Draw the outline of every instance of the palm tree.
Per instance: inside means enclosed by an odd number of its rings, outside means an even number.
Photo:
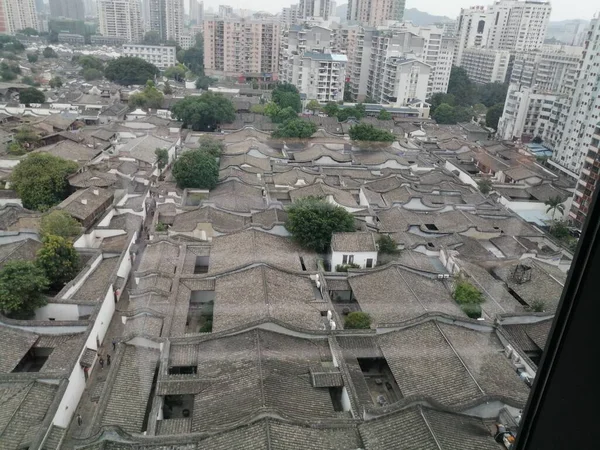
[[[558,194],[557,196],[549,198],[545,203],[547,207],[546,213],[548,213],[552,210],[552,219],[554,222],[555,218],[555,215],[557,211],[563,214],[565,209],[563,202],[563,200]]]

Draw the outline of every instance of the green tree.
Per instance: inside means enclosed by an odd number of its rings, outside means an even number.
[[[476,182],[480,191],[483,195],[486,195],[490,193],[493,187],[491,179],[487,178],[483,178]]]
[[[57,77],[52,78],[49,82],[50,87],[54,88],[58,88],[62,87],[63,83],[62,79],[61,78],[57,76]]]
[[[212,189],[217,185],[219,167],[215,157],[203,150],[198,149],[185,152],[178,158],[173,166],[172,172],[177,184],[181,188],[189,188]]]
[[[333,102],[329,102],[323,107],[323,111],[327,114],[328,117],[336,117],[339,111],[339,107],[337,103]]]
[[[568,226],[565,222],[561,221],[555,220],[550,227],[549,232],[552,236],[560,240],[566,240],[570,235]]]
[[[473,108],[469,107],[458,106],[454,108],[455,112],[455,119],[457,123],[464,123],[471,122],[472,119],[475,114],[473,110]]]
[[[211,138],[211,137],[206,136],[199,139],[199,149],[205,151],[211,155],[216,158],[219,157],[225,148],[225,145],[220,141]]]
[[[32,315],[35,309],[45,305],[46,301],[44,294],[50,284],[43,271],[30,261],[8,261],[0,270],[0,309],[6,314],[25,317]]]
[[[27,54],[27,58],[30,63],[36,63],[38,60],[39,56],[37,52],[33,53],[29,53]]]
[[[137,107],[150,108],[157,109],[162,107],[164,96],[162,92],[156,88],[153,81],[148,80],[144,89],[141,93],[134,94],[130,96],[128,102],[131,107]]]
[[[388,235],[380,235],[377,241],[378,251],[384,254],[394,254],[398,253],[398,249],[396,241]]]
[[[58,58],[58,54],[50,47],[47,47],[43,50],[42,55],[46,58]]]
[[[472,284],[465,280],[462,279],[457,282],[454,290],[453,297],[457,303],[461,305],[466,304],[479,304],[484,302],[484,298],[482,293]]]
[[[20,91],[19,96],[20,102],[26,105],[33,103],[44,103],[46,100],[45,96],[43,92],[33,87],[29,87]]]
[[[104,73],[105,77],[109,80],[122,85],[140,85],[144,84],[149,80],[153,80],[155,76],[159,74],[159,69],[152,64],[147,62],[140,58],[132,57],[120,57],[109,62],[106,67]]]
[[[103,77],[103,72],[100,70],[92,68],[88,68],[90,69],[85,69],[82,71],[82,75],[86,81],[91,81],[95,80],[100,79]]]
[[[221,123],[232,123],[235,119],[235,109],[231,101],[223,96],[209,91],[204,93],[200,96],[189,96],[178,102],[170,109],[175,118],[183,123],[185,127],[190,127],[196,131],[214,131]]]
[[[446,104],[452,106],[456,105],[456,101],[454,95],[450,94],[442,93],[434,93],[429,100],[431,112],[432,113],[442,104]]]
[[[274,123],[284,123],[290,120],[298,118],[298,115],[294,109],[290,107],[287,107],[282,109],[278,108],[277,113],[273,116],[270,117]]]
[[[383,109],[378,113],[378,114],[377,118],[380,120],[392,120],[392,116],[387,110]]]
[[[47,153],[31,153],[16,166],[11,175],[11,179],[14,189],[20,197],[25,208],[34,210],[43,211],[59,203],[69,195],[69,185],[66,179],[67,176],[77,171],[78,167],[75,162],[62,159]]]
[[[168,225],[164,223],[160,222],[158,222],[155,227],[155,231],[158,232],[166,232],[168,229]]]
[[[104,62],[100,59],[91,55],[77,55],[72,58],[72,61],[82,67],[83,70],[88,69],[95,69],[100,71],[104,71]]]
[[[181,57],[179,61],[183,64],[193,73],[197,75],[204,75],[204,69],[203,65],[204,55],[203,47],[196,46],[182,52]]]
[[[144,34],[143,43],[146,44],[152,45],[156,45],[161,44],[162,40],[160,33],[157,31],[149,31]]]
[[[81,234],[82,228],[79,222],[66,212],[61,210],[55,210],[43,215],[41,219],[40,230],[41,237],[54,236],[58,236],[70,241]]]
[[[173,90],[169,82],[167,81],[166,81],[163,88],[163,94],[166,95],[171,95],[173,94]]]
[[[346,82],[344,86],[343,101],[349,103],[351,103],[355,100],[352,92],[352,88],[350,82]]]
[[[17,34],[23,34],[27,36],[38,36],[39,34],[39,32],[33,28],[29,27],[23,29],[18,31]]]
[[[299,92],[297,88],[293,84],[287,83],[281,83],[273,90],[271,95],[272,101],[276,104],[282,109],[287,107],[291,107],[296,113],[300,113],[302,109],[302,105]]]
[[[312,122],[303,119],[295,118],[288,121],[278,126],[276,130],[272,132],[272,138],[299,138],[303,139],[311,137],[317,130],[317,126]]]
[[[21,80],[22,83],[25,84],[32,86],[38,86],[41,85],[32,78],[33,77],[27,76],[23,76]]]
[[[203,90],[208,90],[209,87],[217,81],[215,79],[204,75],[200,75],[197,79],[195,84],[196,88],[196,89]]]
[[[285,226],[295,242],[306,248],[320,253],[324,253],[329,249],[333,232],[355,232],[354,216],[343,208],[332,204],[323,199],[312,197],[307,197],[296,201],[287,209],[288,217]]]
[[[265,115],[266,107],[266,105],[262,104],[253,104],[255,105],[251,105],[250,110],[252,113]]]
[[[554,222],[556,213],[564,214],[565,207],[563,203],[564,199],[559,195],[552,197],[545,201],[545,206],[547,206],[546,213],[550,213],[552,210],[552,219]]]
[[[485,115],[487,111],[487,107],[481,103],[478,103],[473,106],[473,111],[475,115],[476,116],[480,116]]]
[[[456,124],[455,109],[451,106],[447,104],[442,104],[437,107],[432,115],[433,119],[439,124]]]
[[[321,106],[319,102],[318,101],[313,99],[314,100],[310,100],[306,106],[306,109],[312,112],[313,116],[318,110],[319,112],[321,110]]]
[[[476,95],[476,88],[469,78],[465,69],[461,67],[452,66],[447,93],[453,95],[456,102],[456,106],[470,106],[475,103]]]
[[[338,121],[343,122],[352,117],[358,120],[362,119],[365,115],[365,108],[363,104],[358,104],[352,107],[340,108],[337,114]]]
[[[504,105],[503,103],[498,103],[489,108],[486,114],[486,126],[490,128],[497,129],[499,121],[503,113]]]
[[[482,314],[482,310],[480,304],[474,303],[466,303],[461,305],[461,309],[469,318],[476,319],[480,318]]]
[[[508,83],[499,83],[490,83],[480,86],[478,90],[478,95],[479,101],[487,107],[490,107],[496,104],[500,103],[504,104],[506,99],[508,88]]]
[[[396,139],[393,134],[386,130],[381,129],[377,128],[370,124],[360,123],[350,128],[349,133],[351,139],[358,141],[392,142]]]
[[[358,311],[354,311],[349,313],[346,317],[344,323],[344,329],[369,329],[371,325],[371,317],[366,313]]]
[[[169,159],[168,150],[159,148],[157,148],[155,150],[157,168],[161,171],[168,165]]]
[[[63,237],[54,235],[48,235],[43,238],[43,244],[37,255],[36,265],[45,272],[52,288],[59,291],[64,285],[75,277],[78,273],[80,260],[79,255],[71,242]]]
[[[185,76],[187,71],[186,67],[181,64],[178,64],[178,65],[167,68],[164,73],[164,76],[170,79],[172,79],[176,81],[181,82],[185,80]]]

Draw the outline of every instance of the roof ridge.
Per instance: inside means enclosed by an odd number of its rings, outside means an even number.
[[[454,347],[450,341],[442,330],[439,326],[438,321],[434,321],[436,327],[444,339],[450,347],[465,369],[483,395],[486,395],[485,391],[484,391],[475,378],[467,366]]]
[[[422,418],[431,435],[435,442],[439,450],[442,450],[442,447],[436,437],[434,432],[427,419],[423,411],[422,405],[418,405],[417,407]]]
[[[257,356],[258,357],[257,366],[259,374],[259,384],[261,399],[261,407],[266,407],[266,401],[264,388],[263,381],[262,356],[262,351],[260,343],[260,334],[257,328],[254,332],[256,336]]]
[[[36,382],[36,380],[35,380],[29,384],[26,388],[24,388],[17,393],[14,394],[16,395],[26,389],[27,391],[20,401],[19,400],[19,405],[15,409],[6,423],[6,427],[0,432],[0,436],[2,436],[7,429],[23,403],[33,388],[33,386]]]

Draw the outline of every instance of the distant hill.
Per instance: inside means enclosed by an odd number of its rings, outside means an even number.
[[[410,8],[405,10],[404,17],[404,21],[409,21],[418,26],[423,26],[430,25],[435,23],[450,22],[455,20],[446,16],[440,16],[432,15],[428,13],[421,11],[415,8]]]
[[[447,22],[454,20],[445,16],[439,16],[431,15],[425,12],[420,11],[414,8],[405,9],[404,20],[409,21],[418,26],[423,25],[428,25],[436,23]],[[347,4],[343,4],[336,7],[336,16],[341,18],[343,23],[346,21],[347,9]]]

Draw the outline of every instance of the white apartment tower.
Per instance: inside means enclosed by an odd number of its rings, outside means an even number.
[[[305,18],[320,17],[327,21],[330,13],[330,0],[300,0],[298,6],[298,14],[299,18]]]
[[[500,0],[487,7],[480,6],[462,10],[458,18],[456,47],[454,65],[460,65],[464,49],[473,47],[512,51],[525,51],[534,50],[541,47],[544,42],[551,11],[551,5],[547,2],[534,1]]]
[[[583,57],[579,66],[576,85],[570,107],[562,141],[557,145],[553,159],[562,166],[574,172],[579,173],[583,163],[587,158],[588,149],[592,143],[593,136],[600,120],[600,15],[591,20],[584,47]]]
[[[545,146],[552,149],[561,141],[570,106],[575,90],[579,63],[583,53],[583,48],[566,46],[545,46],[537,51],[517,53],[514,58],[511,78],[503,113],[498,125],[497,138],[505,140],[519,139],[527,143],[537,137],[541,138]]]
[[[163,40],[170,40],[178,43],[183,32],[184,0],[145,0],[144,14],[145,32],[154,31],[158,32]]]
[[[483,48],[467,48],[463,50],[460,67],[464,68],[470,80],[478,84],[495,83],[505,83],[509,69],[511,58],[511,52],[504,50],[498,50]]]
[[[399,22],[403,20],[406,0],[348,0],[347,19],[349,22],[363,25],[376,26],[386,25],[390,22]]]
[[[218,75],[259,78],[266,80],[275,79],[278,71],[279,59],[279,49],[281,37],[281,24],[275,20],[265,20],[215,17],[204,21],[204,65],[207,75]]]
[[[300,16],[299,9],[299,4],[293,4],[288,7],[282,8],[281,15],[281,21],[283,24],[290,25],[295,24],[298,20]]]
[[[189,0],[189,14],[190,20],[198,25],[202,24],[204,16],[204,6],[203,1],[193,0]]]
[[[39,26],[36,9],[35,0],[4,0],[4,27],[2,27],[7,34],[14,34],[18,31],[28,27],[39,30]]]
[[[116,37],[125,39],[129,42],[140,42],[143,37],[141,6],[139,0],[98,0],[98,15],[100,34],[107,36]]]

